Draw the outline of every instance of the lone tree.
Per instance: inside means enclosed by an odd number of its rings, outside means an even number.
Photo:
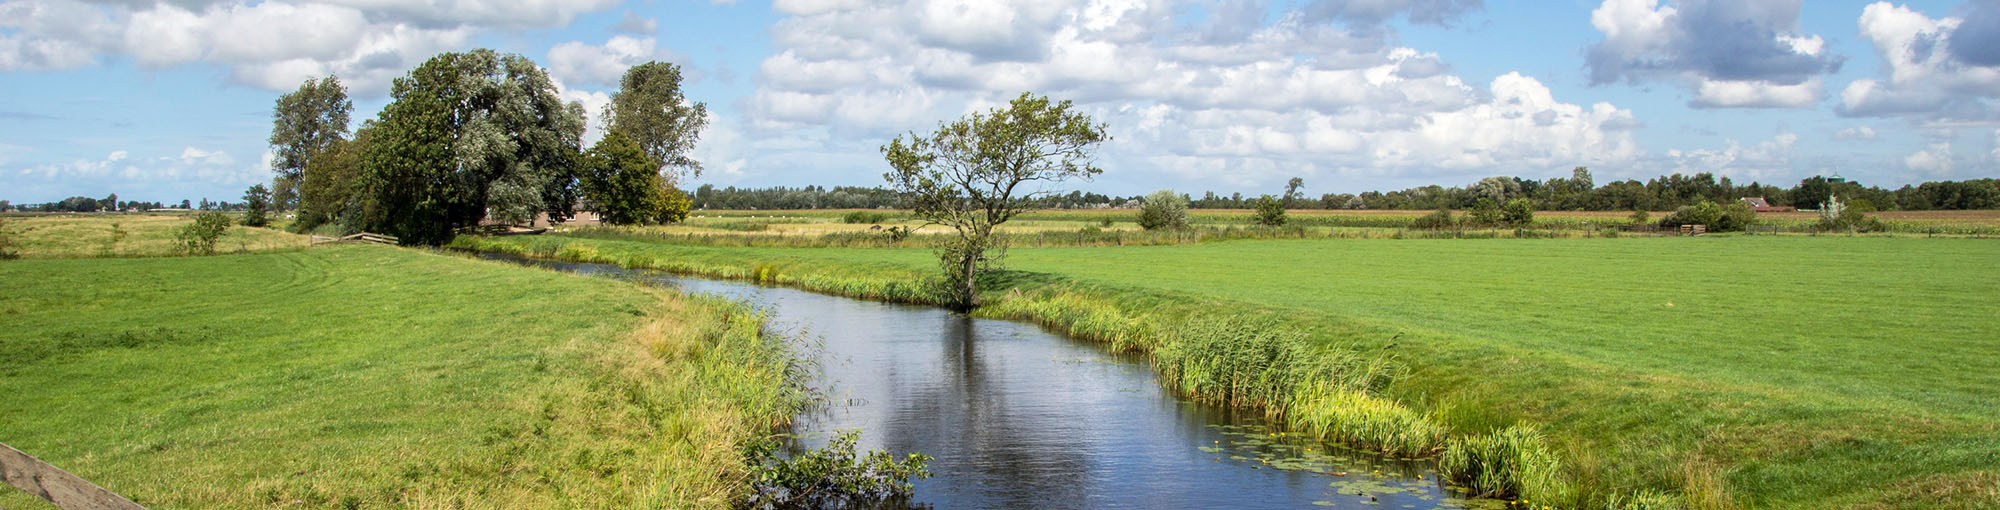
[[[702,169],[700,163],[686,155],[695,145],[708,119],[705,103],[687,101],[681,90],[682,73],[677,65],[660,62],[648,62],[629,68],[622,78],[619,91],[611,95],[611,102],[602,109],[607,131],[620,133],[634,142],[653,158],[669,186],[677,184],[683,176],[698,177]]]
[[[668,198],[664,192],[665,184],[658,173],[659,163],[621,132],[613,131],[601,138],[587,156],[587,171],[583,179],[583,189],[586,197],[594,203],[601,222],[614,225],[626,225],[646,223],[660,218],[667,206]]]
[[[257,184],[247,189],[243,197],[245,206],[245,213],[242,221],[243,225],[253,227],[263,227],[268,225],[269,219],[267,215],[270,211],[272,204],[272,193],[262,184]]]
[[[274,148],[273,169],[276,174],[274,195],[279,199],[273,206],[280,210],[293,208],[307,168],[319,155],[347,137],[352,104],[337,77],[329,76],[319,80],[306,80],[296,91],[279,96],[273,111],[273,125],[269,143]]]
[[[977,305],[977,277],[990,263],[985,252],[1000,245],[993,229],[1026,209],[1032,201],[1055,190],[1022,188],[1023,184],[1046,185],[1074,178],[1089,179],[1103,171],[1090,164],[1096,146],[1110,139],[1105,124],[1095,123],[1088,115],[1073,111],[1071,101],[1052,102],[1048,97],[1024,93],[1004,107],[973,114],[950,123],[943,123],[928,137],[909,132],[907,141],[902,135],[880,149],[893,170],[883,175],[892,189],[906,196],[917,215],[930,223],[954,227],[957,236],[940,249],[941,266],[951,288],[953,304],[965,310]]]

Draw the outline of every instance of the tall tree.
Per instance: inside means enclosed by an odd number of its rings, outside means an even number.
[[[1303,186],[1303,180],[1299,177],[1291,177],[1286,185],[1282,200],[1285,207],[1289,208],[1294,205],[1294,200],[1299,196],[1298,191]]]
[[[670,186],[676,184],[684,177],[699,177],[702,164],[688,156],[708,121],[705,103],[687,101],[681,90],[681,69],[675,64],[654,61],[631,67],[622,77],[619,91],[613,94],[603,113],[607,130],[621,133],[636,143],[662,166],[660,170]]]
[[[306,80],[296,91],[279,96],[273,111],[273,127],[268,143],[274,147],[273,169],[276,174],[274,195],[282,199],[273,205],[279,209],[296,209],[295,199],[306,169],[313,159],[347,136],[352,104],[337,77],[329,76],[318,80]]]
[[[460,228],[476,224],[491,211],[494,218],[513,223],[533,218],[536,212],[547,212],[555,222],[570,217],[577,194],[577,170],[583,125],[581,104],[561,102],[545,72],[524,57],[481,49],[468,52],[439,54],[393,83],[391,103],[384,108],[363,151],[359,192],[365,195],[352,223],[364,229],[397,235],[407,244],[443,244]]]
[[[1055,190],[1021,188],[1055,183],[1070,179],[1089,179],[1103,172],[1090,164],[1097,146],[1110,139],[1105,126],[1074,110],[1071,101],[1052,102],[1049,98],[1024,93],[1004,107],[973,114],[950,123],[943,123],[928,137],[913,133],[898,137],[881,149],[892,170],[883,175],[893,190],[906,195],[916,215],[930,223],[951,226],[958,235],[938,253],[956,304],[963,309],[977,305],[977,278],[988,266],[987,250],[998,245],[992,230],[1027,208],[1032,201]]]
[[[657,172],[659,164],[634,142],[621,133],[614,131],[607,134],[592,148],[583,187],[586,195],[594,205],[601,221],[607,224],[622,225],[643,223],[657,218],[665,205],[662,178]]]

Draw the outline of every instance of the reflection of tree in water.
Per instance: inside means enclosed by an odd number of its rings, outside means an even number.
[[[988,338],[1007,328],[981,328],[978,321],[955,313],[939,323],[938,375],[934,384],[902,388],[897,413],[905,415],[884,432],[890,445],[952,445],[949,451],[924,452],[937,457],[930,466],[934,473],[951,473],[952,487],[920,486],[918,498],[930,491],[969,492],[950,499],[963,502],[1039,504],[1064,501],[1080,501],[1090,491],[1090,453],[1076,447],[1075,429],[1090,426],[1069,418],[1073,413],[1047,407],[1010,405],[1012,393],[1039,391],[1041,384],[1064,384],[1048,377],[1055,374],[1007,373],[1010,368],[1036,370],[1035,365],[1009,366],[1003,338]]]

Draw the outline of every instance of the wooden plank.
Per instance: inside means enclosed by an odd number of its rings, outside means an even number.
[[[74,510],[145,510],[142,506],[79,477],[4,444],[0,444],[0,479],[11,485],[65,509]]]

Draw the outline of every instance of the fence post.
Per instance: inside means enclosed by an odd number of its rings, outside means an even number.
[[[142,506],[66,471],[42,461],[4,444],[0,444],[0,480],[67,510],[145,510]]]

